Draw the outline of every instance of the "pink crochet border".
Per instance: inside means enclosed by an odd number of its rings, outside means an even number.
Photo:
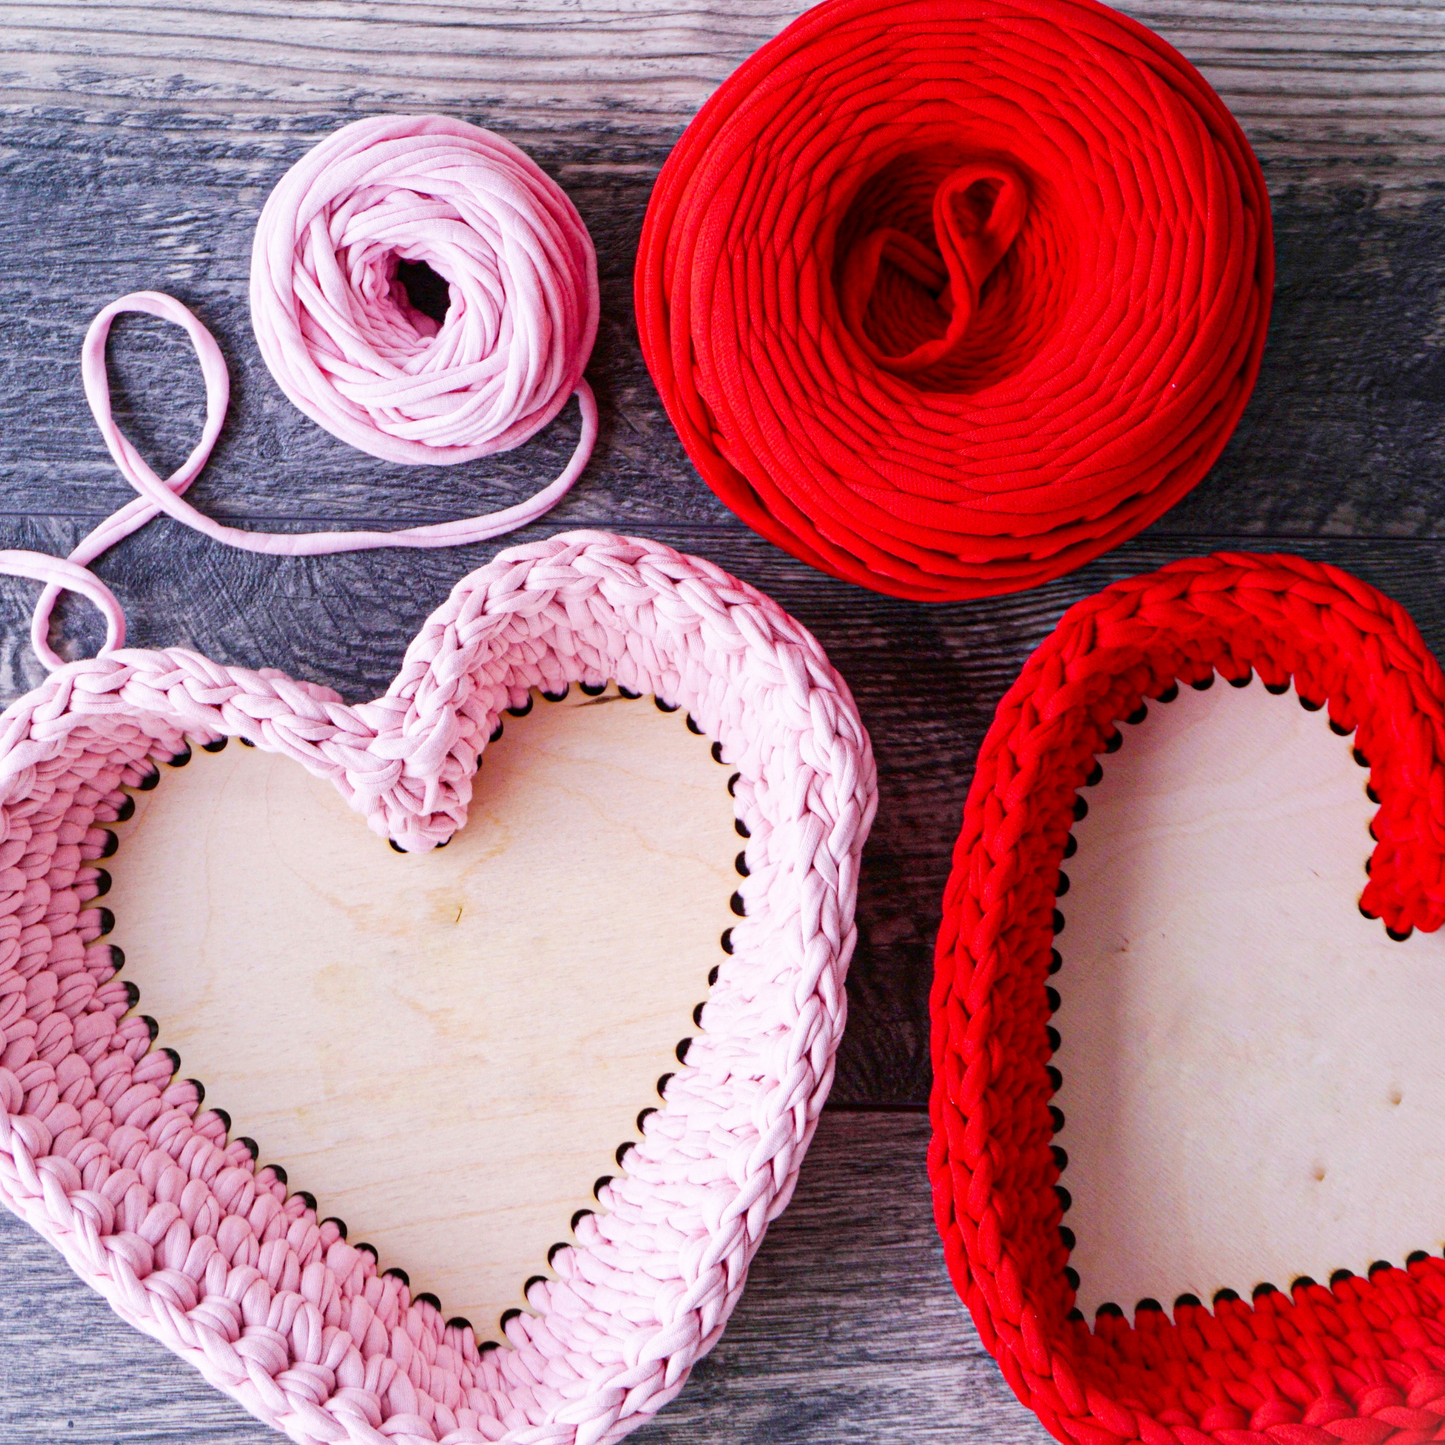
[[[165,1344],[256,1415],[306,1445],[596,1444],[620,1439],[668,1401],[721,1333],[767,1225],[786,1205],[828,1089],[843,1021],[859,854],[877,805],[872,751],[849,693],[812,636],[768,599],[710,564],[647,541],[577,531],[506,551],[464,580],[425,625],[384,698],[352,708],[327,688],[217,664],[187,650],[126,650],[64,667],[0,717],[0,1197],[47,1238],[126,1320]],[[506,1324],[510,1348],[487,1351],[355,1247],[250,1156],[152,1042],[112,964],[94,869],[125,793],[193,740],[240,736],[332,779],[374,829],[414,849],[445,840],[465,819],[475,768],[504,707],[523,704],[529,689],[608,682],[684,706],[737,771],[737,813],[750,832],[740,917],[697,1034],[637,1145],[553,1264],[559,1279],[533,1282],[527,1312]]]

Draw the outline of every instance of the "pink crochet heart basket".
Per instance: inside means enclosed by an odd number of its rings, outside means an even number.
[[[384,698],[351,707],[327,688],[215,663],[187,650],[124,650],[61,668],[0,718],[0,1192],[133,1325],[160,1340],[258,1416],[306,1445],[592,1444],[619,1439],[673,1397],[727,1322],[766,1226],[786,1205],[830,1084],[843,1015],[859,855],[876,806],[872,753],[850,696],[813,637],[765,597],[707,563],[649,542],[574,532],[508,551],[464,580],[425,625]],[[524,704],[529,689],[608,682],[686,708],[731,766],[749,865],[698,1033],[623,1167],[528,1294],[530,1309],[507,1322],[508,1347],[480,1351],[474,1336],[342,1238],[341,1229],[252,1155],[159,1050],[115,971],[97,861],[112,843],[106,826],[134,807],[124,788],[148,785],[159,762],[232,736],[284,754],[334,783],[373,829],[412,851],[443,843],[464,824],[478,761],[505,707]]]

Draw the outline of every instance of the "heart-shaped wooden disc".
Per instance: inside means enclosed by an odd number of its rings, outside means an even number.
[[[1301,1273],[1318,1279],[1445,1243],[1445,1065],[1437,1040],[1445,1013],[1445,931],[1395,941],[1358,909],[1374,808],[1350,745],[1289,691],[1274,698],[1257,676],[1244,687],[1184,688],[1135,726],[1123,725],[1123,747],[1105,761],[1103,778],[1084,793],[1090,811],[1072,830],[1078,852],[1064,864],[1062,968],[1051,980],[1061,999],[1052,1021],[1062,1040],[1052,1059],[1064,1082],[1053,1100],[1067,1121],[1054,1138],[1069,1158],[1061,1180],[1072,1201],[1063,1219],[1075,1238],[1069,1261],[1080,1277],[1077,1305],[1092,1319],[1100,1306],[1191,1295],[1208,1300],[1227,1287],[1247,1298],[1262,1283],[1288,1287]]]
[[[1240,684],[1255,674],[1270,691],[1295,693],[1353,742],[1379,800],[1368,880],[1346,894],[1394,938],[1439,928],[1445,908],[1445,678],[1404,611],[1357,578],[1298,558],[1223,554],[1115,584],[1069,610],[1005,696],[981,751],[944,904],[933,996],[934,1137],[929,1158],[936,1213],[953,1279],[1013,1388],[1059,1439],[1093,1445],[1139,1440],[1156,1445],[1324,1445],[1416,1445],[1445,1429],[1445,1260],[1419,1247],[1399,1267],[1363,1260],[1325,1285],[1305,1277],[1244,1302],[1231,1289],[1207,1305],[1185,1295],[1170,1314],[1150,1304],[1129,1324],[1117,1307],[1102,1312],[1091,1327],[1077,1308],[1062,1171],[1067,1120],[1053,1099],[1063,1080],[1051,1058],[1060,1038],[1049,1018],[1059,998],[1050,979],[1062,966],[1061,868],[1072,851],[1071,828],[1088,814],[1087,787],[1151,701],[1217,675]]]
[[[741,848],[724,769],[683,716],[608,688],[592,697],[575,687],[556,702],[538,695],[489,747],[466,823],[446,848],[399,856],[358,822],[332,785],[279,754],[233,746],[213,754],[198,749],[152,791],[136,794],[136,815],[120,826],[107,901],[142,1012],[159,1020],[158,1046],[176,1050],[180,1067],[272,1162],[381,1256],[485,1337],[498,1337],[502,1313],[527,1306],[523,1286],[549,1274],[548,1252],[571,1240],[569,1220],[596,1207],[595,1181],[617,1174],[640,1134],[639,1113],[658,1107],[657,1080],[676,1070],[679,1041],[694,1037],[731,909]]]
[[[424,627],[385,697],[351,707],[326,688],[221,665],[187,651],[126,650],[63,668],[5,712],[0,729],[0,1192],[124,1316],[299,1443],[593,1445],[620,1438],[668,1400],[723,1328],[769,1220],[785,1207],[827,1091],[844,1012],[843,978],[856,938],[853,916],[858,859],[877,802],[871,753],[851,698],[814,639],[767,598],[707,563],[637,539],[578,532],[506,551],[462,582]],[[500,722],[532,692],[608,685],[655,696],[693,718],[727,771],[747,850],[716,975],[694,1036],[617,1174],[505,1330],[507,1347],[480,1351],[475,1336],[350,1243],[240,1141],[175,1072],[114,970],[110,911],[96,903],[109,826],[129,813],[129,795],[175,755],[234,736],[286,757],[332,783],[377,835],[412,853],[446,843],[465,823],[481,756]],[[431,1206],[425,1181],[416,1182],[418,1210]]]

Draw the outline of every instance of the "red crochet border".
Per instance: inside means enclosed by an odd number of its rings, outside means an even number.
[[[1382,800],[1371,830],[1377,841],[1361,906],[1396,931],[1437,929],[1445,918],[1445,677],[1404,609],[1356,577],[1297,557],[1228,553],[1181,562],[1114,585],[1070,608],[1001,702],[979,757],[945,897],[932,997],[933,1135],[929,1161],[937,1221],[953,1281],[1011,1386],[1057,1439],[1095,1445],[1141,1440],[1148,1445],[1408,1445],[1445,1438],[1445,1261],[1419,1252],[1402,1269],[1385,1266],[1323,1286],[1299,1280],[1289,1294],[1263,1288],[1251,1304],[1224,1294],[1214,1304],[1139,1311],[1134,1322],[1104,1313],[1091,1331],[1074,1307],[1056,1187],[1045,982],[1052,951],[1054,887],[1081,785],[1123,718],[1172,685],[1220,675],[1294,685],[1301,699],[1327,706],[1336,730],[1352,731]]]

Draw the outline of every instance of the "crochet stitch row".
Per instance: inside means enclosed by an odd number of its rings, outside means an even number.
[[[302,1445],[593,1445],[621,1438],[671,1398],[723,1329],[767,1225],[785,1206],[829,1087],[845,1009],[843,978],[857,937],[853,914],[859,854],[877,803],[871,750],[849,693],[812,637],[768,599],[709,564],[651,543],[575,532],[509,551],[463,581],[424,627],[385,697],[351,708],[327,688],[213,663],[191,652],[126,650],[64,667],[0,717],[0,1192],[127,1319]],[[599,1188],[599,1210],[575,1220],[575,1240],[528,1289],[530,1311],[506,1321],[508,1347],[479,1353],[474,1337],[352,1245],[276,1172],[256,1169],[251,1156],[152,1042],[102,938],[112,920],[94,903],[106,824],[129,813],[126,793],[189,744],[237,735],[332,779],[375,830],[414,850],[443,842],[464,823],[475,767],[504,708],[523,704],[530,689],[607,682],[685,707],[734,768],[738,814],[749,832],[739,918],[690,1047],[619,1175]]]
[[[933,1125],[930,1165],[936,1216],[953,1280],[1012,1387],[1058,1439],[1085,1445],[1340,1445],[1410,1445],[1445,1437],[1445,1261],[1419,1253],[1402,1269],[1377,1264],[1366,1278],[1338,1275],[1329,1288],[1301,1279],[1288,1295],[1264,1286],[1250,1305],[1225,1292],[1212,1313],[1186,1296],[1172,1319],[1156,1308],[1141,1308],[1132,1327],[1114,1309],[1102,1313],[1091,1332],[1075,1308],[1055,1153],[1046,978],[1052,964],[1056,882],[1078,803],[1078,790],[1140,702],[1218,673],[1237,682],[1255,672],[1276,691],[1292,683],[1306,706],[1326,706],[1336,733],[1351,733],[1381,801],[1371,830],[1376,842],[1360,907],[1399,934],[1445,922],[1445,678],[1404,609],[1339,569],[1292,557],[1228,553],[1179,563],[1107,588],[1070,609],[1003,698],[980,754],[944,902],[932,999]]]

